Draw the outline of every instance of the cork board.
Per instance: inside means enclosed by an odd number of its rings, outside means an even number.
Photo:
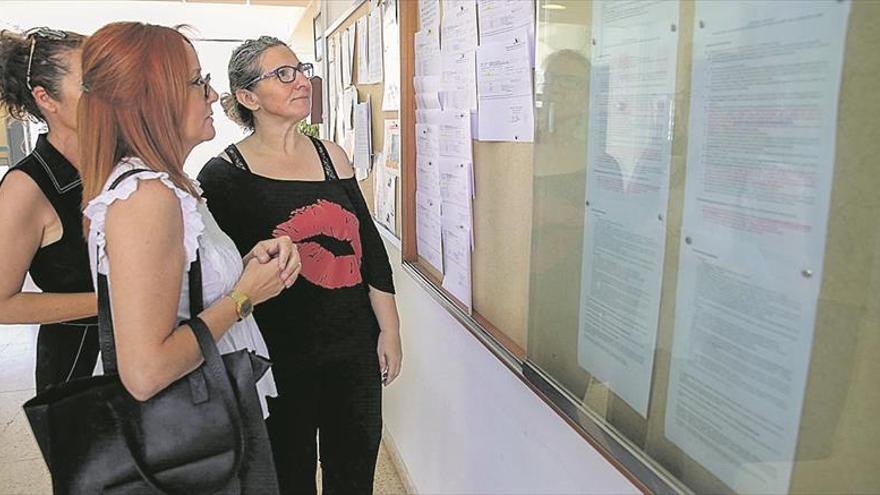
[[[531,190],[533,147],[531,143],[473,142],[473,162],[476,197],[473,202],[474,249],[472,255],[472,285],[473,319],[515,355],[524,357],[528,303],[528,270],[530,246]],[[404,236],[404,260],[410,262],[442,291],[442,275],[418,257],[415,235],[415,126],[413,77],[414,73],[413,35],[418,31],[418,1],[404,1],[400,3],[401,27],[401,56],[402,100],[401,127],[404,181],[406,185],[403,198]]]
[[[875,90],[880,61],[876,54],[880,41],[880,2],[853,1],[848,25],[842,81],[839,99],[836,151],[822,284],[818,304],[811,359],[790,488],[791,493],[876,493],[880,478],[876,447],[880,442],[880,429],[876,428],[876,414],[880,409],[876,378],[880,373],[880,300],[877,296],[880,285],[880,172],[875,163],[880,151],[876,133],[880,102]],[[533,217],[534,221],[528,357],[592,410],[601,416],[636,447],[697,493],[733,493],[727,486],[665,438],[664,426],[672,346],[684,194],[690,95],[692,47],[695,6],[693,0],[683,0],[680,6],[678,61],[666,247],[656,355],[648,419],[642,417],[577,365],[577,312],[583,227],[575,222],[557,222],[556,230],[545,226],[569,214],[552,201],[562,186],[546,177],[566,177],[573,183],[585,179],[583,166],[558,173],[547,163],[585,162],[585,143],[552,150],[548,141],[537,143]],[[538,25],[549,26],[538,39],[548,52],[563,49],[576,50],[589,60],[590,44],[573,42],[567,47],[552,38],[555,33],[577,31],[590,40],[592,2],[577,0],[553,1],[568,6],[561,19],[558,12],[544,11]],[[551,264],[543,252],[550,249],[578,253],[554,272],[544,269]],[[583,186],[572,186],[571,195],[584,197]]]
[[[372,84],[362,84],[357,79],[359,64],[358,56],[361,50],[368,50],[368,47],[362,47],[356,36],[354,53],[352,53],[353,61],[352,77],[353,85],[358,89],[358,103],[364,103],[369,99],[371,103],[371,126],[373,154],[383,151],[384,140],[385,119],[398,119],[398,111],[382,112],[382,106],[384,91],[384,83]],[[356,23],[361,18],[370,14],[371,1],[362,1],[358,7],[326,34],[328,41],[331,37],[338,36],[341,43],[341,33]],[[367,179],[359,182],[363,194],[367,204],[371,211],[373,210],[374,188],[372,171]],[[400,199],[402,187],[399,179],[396,198],[398,208],[395,233],[398,237],[401,230]]]

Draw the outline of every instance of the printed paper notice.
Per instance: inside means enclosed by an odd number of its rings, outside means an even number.
[[[383,31],[381,10],[377,8],[370,12],[369,17],[369,81],[374,84],[383,82],[383,48],[382,29]]]
[[[591,73],[587,173],[587,211],[585,221],[578,345],[578,363],[596,378],[608,384],[609,388],[643,417],[647,414],[656,343],[666,237],[665,217],[668,195],[672,137],[671,127],[675,87],[679,11],[677,1],[644,2],[638,1],[594,1],[593,6],[593,36],[596,42]]]
[[[533,96],[530,60],[527,34],[524,29],[509,34],[504,42],[488,43],[479,47],[477,51],[479,111],[482,116],[491,116],[491,118],[479,118],[478,130],[479,140],[486,141],[532,142],[534,138],[534,119]]]
[[[442,229],[441,205],[439,199],[417,192],[416,196],[417,202],[416,220],[417,242],[417,248],[418,254],[439,271],[443,273]]]
[[[831,0],[739,2],[697,1],[694,30],[692,87],[681,252],[665,428],[668,438],[737,493],[788,493],[799,430],[822,275],[826,232],[834,165],[837,111],[850,2]]]
[[[474,0],[444,0],[443,7],[443,16],[441,32],[442,51],[458,52],[474,50],[478,44],[476,4]]]
[[[382,111],[398,111],[400,106],[400,61],[399,28],[396,12],[397,0],[387,0],[383,5],[383,28],[384,92],[382,102]]]
[[[357,57],[358,63],[357,80],[359,84],[368,84],[369,80],[369,21],[368,16],[363,16],[357,20],[356,26],[357,42]]]

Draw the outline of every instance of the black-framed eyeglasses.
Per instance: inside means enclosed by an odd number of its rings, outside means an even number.
[[[205,99],[208,99],[210,94],[210,87],[211,77],[210,73],[204,76],[200,76],[189,83],[194,86],[202,86],[204,91],[204,95]]]
[[[24,33],[25,37],[31,41],[30,45],[26,76],[26,84],[29,90],[33,90],[31,82],[31,76],[33,59],[37,38],[41,38],[49,40],[58,41],[66,39],[67,33],[63,31],[56,30],[45,27],[37,27],[29,30]]]
[[[314,74],[313,64],[309,63],[300,63],[296,66],[286,65],[281,66],[258,77],[247,83],[244,87],[248,88],[261,81],[272,77],[276,77],[283,83],[292,83],[296,78],[297,73],[302,73],[307,79],[311,79]]]

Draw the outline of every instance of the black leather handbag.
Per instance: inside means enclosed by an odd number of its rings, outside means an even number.
[[[241,350],[221,356],[208,328],[197,318],[187,321],[197,338],[204,360],[201,366],[144,402],[137,401],[126,391],[118,376],[107,277],[98,274],[99,327],[104,375],[74,380],[46,390],[27,402],[24,409],[51,474],[54,492],[58,494],[261,494],[278,494],[279,490],[268,437],[255,386],[256,382],[269,368],[269,362],[250,351]],[[200,260],[190,265],[189,280],[191,316],[203,310]]]

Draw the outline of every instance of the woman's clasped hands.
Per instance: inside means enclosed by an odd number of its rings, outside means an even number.
[[[259,304],[278,295],[282,289],[291,287],[299,275],[302,265],[297,247],[287,236],[259,241],[243,258],[244,270],[235,288],[248,296],[254,304]]]

